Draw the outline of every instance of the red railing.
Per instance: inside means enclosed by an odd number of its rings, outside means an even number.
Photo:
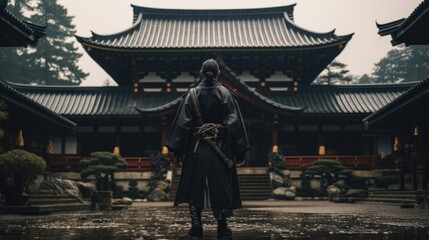
[[[388,161],[388,162],[379,159],[379,156],[375,155],[376,156],[285,156],[283,159],[286,165],[286,169],[298,169],[307,168],[312,166],[314,161],[322,159],[331,159],[339,161],[343,165],[348,168],[355,169],[370,169],[391,168],[395,168],[396,164],[393,162]]]
[[[55,156],[55,155],[51,157],[48,166],[49,170],[53,172],[79,172],[82,170],[79,165],[79,160],[85,159],[85,157],[73,156]],[[150,157],[124,157],[128,164],[128,168],[120,171],[152,171],[152,165]]]
[[[393,162],[379,159],[379,156],[374,156],[286,156],[283,158],[287,169],[299,169],[311,167],[314,161],[322,159],[332,159],[340,161],[345,167],[352,169],[389,169],[399,167]],[[50,171],[57,172],[80,172],[81,170],[79,163],[80,160],[85,159],[85,157],[73,156],[57,156],[53,155],[49,161],[48,167]],[[152,166],[150,157],[126,157],[124,158],[128,163],[128,168],[120,171],[152,171]]]

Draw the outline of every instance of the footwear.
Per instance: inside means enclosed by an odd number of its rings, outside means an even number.
[[[229,227],[226,219],[219,219],[221,220],[217,220],[218,224],[217,229],[218,239],[232,239],[232,231]]]
[[[202,238],[203,236],[203,230],[201,218],[201,209],[196,207],[197,206],[189,205],[190,214],[191,218],[191,227],[189,231],[188,232],[188,236],[191,237]]]

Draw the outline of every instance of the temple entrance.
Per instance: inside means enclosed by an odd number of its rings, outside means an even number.
[[[271,149],[271,131],[261,128],[250,126],[249,125],[247,129],[248,133],[248,136],[250,144],[250,149],[247,155],[247,158],[245,166],[248,167],[266,167],[268,163],[268,155]]]

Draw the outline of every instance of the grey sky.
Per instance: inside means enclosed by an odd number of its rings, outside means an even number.
[[[303,28],[318,32],[325,32],[335,29],[337,35],[355,33],[352,39],[344,50],[336,59],[347,64],[352,74],[361,75],[365,73],[371,73],[374,63],[378,62],[392,47],[390,43],[390,37],[380,37],[377,33],[375,22],[384,23],[406,17],[417,7],[421,0],[267,0],[263,1],[259,0],[157,0],[149,1],[129,0],[58,0],[68,8],[70,14],[75,16],[74,20],[77,30],[77,35],[84,36],[90,36],[92,31],[101,34],[109,34],[121,31],[131,26],[132,18],[132,8],[130,4],[153,7],[168,8],[203,8],[207,9],[232,8],[247,8],[277,6],[297,3],[294,14],[296,23]],[[81,85],[102,85],[105,80],[111,78],[85,53],[80,62],[81,67],[91,75]],[[84,52],[80,45],[80,51]]]

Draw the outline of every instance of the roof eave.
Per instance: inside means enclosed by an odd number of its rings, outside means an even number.
[[[74,131],[77,125],[73,122],[66,118],[50,110],[36,102],[26,97],[16,90],[2,82],[1,81],[0,85],[3,90],[0,94],[2,98],[36,115],[49,122],[56,124],[59,128],[64,128],[70,131]]]

